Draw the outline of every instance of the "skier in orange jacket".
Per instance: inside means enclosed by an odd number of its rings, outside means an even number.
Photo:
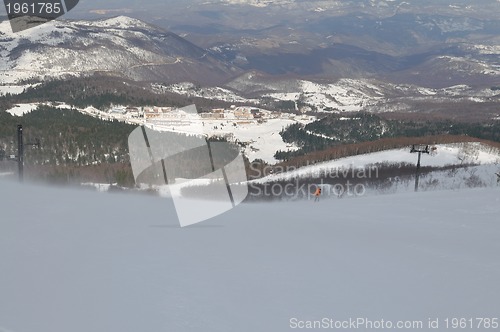
[[[314,194],[315,198],[315,202],[319,201],[321,193],[321,188],[318,187],[315,192]]]

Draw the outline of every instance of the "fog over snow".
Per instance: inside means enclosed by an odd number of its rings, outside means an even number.
[[[422,331],[429,331],[428,319],[439,319],[441,331],[446,318],[498,317],[500,281],[500,188],[429,192],[362,197],[357,199],[310,201],[267,204],[244,204],[227,213],[192,227],[179,228],[171,200],[140,195],[107,194],[23,185],[2,180],[0,187],[0,330],[12,332],[213,331],[291,331],[292,322],[327,318],[342,320],[352,318],[424,321]]]

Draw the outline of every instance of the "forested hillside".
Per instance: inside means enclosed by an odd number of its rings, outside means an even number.
[[[286,160],[316,151],[320,151],[341,145],[372,141],[384,138],[409,137],[419,137],[441,135],[462,135],[500,142],[500,121],[494,121],[490,123],[474,123],[435,119],[392,119],[379,115],[361,112],[346,114],[333,114],[326,116],[319,120],[306,125],[294,124],[279,132],[285,142],[297,144],[301,149],[294,151],[278,151],[275,156],[278,160]]]
[[[111,76],[96,75],[88,77],[76,78],[64,80],[54,80],[45,82],[25,89],[22,93],[17,95],[7,94],[0,97],[0,111],[10,108],[17,103],[44,102],[63,102],[76,108],[83,108],[90,106],[103,110],[107,109],[112,105],[143,106],[171,106],[180,107],[191,104],[196,104],[199,108],[208,107],[218,107],[223,103],[201,98],[192,98],[167,92],[157,93],[153,92],[147,83],[120,80]]]
[[[26,143],[40,138],[41,149],[26,147],[25,152],[26,176],[60,182],[98,179],[102,181],[116,181],[115,175],[128,169],[128,157],[127,138],[129,134],[135,127],[118,121],[103,121],[99,119],[84,115],[75,110],[63,110],[41,105],[39,109],[23,116],[22,118],[13,116],[5,112],[0,112],[0,150],[4,150],[8,154],[17,154],[17,138],[16,131],[18,123],[23,125],[24,139]],[[0,165],[5,169],[12,169],[12,162],[4,162]],[[130,183],[130,173],[128,177]]]
[[[0,112],[0,150],[5,151],[6,156],[17,154],[17,125],[22,123],[25,143],[39,139],[41,143],[40,149],[27,146],[25,150],[25,165],[27,177],[61,183],[78,183],[88,181],[110,183],[117,183],[122,186],[133,186],[134,182],[131,169],[128,142],[129,135],[138,126],[116,121],[106,121],[82,114],[76,110],[64,110],[46,106],[41,106],[36,110],[21,117],[13,116],[6,112]],[[193,175],[199,165],[197,161],[206,156],[199,151],[193,150],[189,158],[178,158],[167,164],[181,175],[183,171]],[[182,142],[188,138],[183,134],[164,132],[165,142]],[[13,170],[17,167],[14,161],[0,161],[0,172],[7,170]],[[236,151],[228,149],[226,155],[221,156],[225,162],[234,159]],[[213,137],[210,141],[225,141],[225,139]]]
[[[41,105],[37,110],[25,115],[21,118],[13,116],[5,112],[0,112],[0,147],[9,153],[15,153],[17,148],[16,133],[17,124],[23,124],[24,130],[25,142],[39,138],[42,144],[41,149],[27,149],[26,156],[28,161],[33,164],[40,165],[48,164],[53,165],[86,165],[100,163],[123,163],[128,161],[126,144],[128,135],[135,127],[118,121],[103,121],[99,119],[84,115],[75,110],[63,110]]]

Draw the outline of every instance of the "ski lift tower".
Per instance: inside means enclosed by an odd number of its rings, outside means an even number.
[[[36,139],[35,142],[24,143],[23,140],[23,129],[22,125],[19,124],[17,127],[18,147],[18,156],[17,154],[18,169],[19,181],[23,183],[24,177],[24,147],[27,146],[35,146],[40,149],[41,144],[39,139]]]
[[[418,153],[418,159],[416,168],[415,187],[415,192],[419,191],[418,190],[421,161],[421,154],[424,153],[428,154],[430,153],[429,149],[429,145],[415,144],[411,147],[410,153]]]

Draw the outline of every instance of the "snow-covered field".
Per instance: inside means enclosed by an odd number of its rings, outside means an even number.
[[[0,96],[2,96],[6,94],[11,94],[13,95],[20,94],[26,89],[30,87],[35,87],[41,84],[39,83],[35,84],[15,85],[0,85]]]
[[[429,331],[428,322],[439,320],[439,331],[445,330],[445,319],[462,318],[479,325],[479,318],[499,318],[500,266],[498,255],[500,251],[500,188],[417,193],[367,197],[349,200],[263,204],[244,204],[207,222],[186,228],[179,228],[171,201],[147,196],[97,193],[20,185],[3,181],[0,186],[0,330],[14,332],[211,331],[217,332],[293,331],[300,322],[334,319],[340,321],[359,318],[379,322],[383,319],[395,324],[399,321],[422,322],[422,327],[407,330]],[[492,331],[481,326],[466,331]],[[360,324],[358,331],[374,330]]]
[[[229,121],[225,119],[216,120],[198,119],[192,119],[188,125],[180,126],[152,125],[147,126],[160,131],[168,131],[196,135],[202,133],[208,136],[228,137],[230,141],[239,141],[247,144],[243,149],[244,154],[252,161],[256,159],[261,159],[272,164],[277,161],[274,157],[275,152],[279,150],[287,151],[297,149],[296,145],[291,145],[284,142],[279,132],[284,128],[294,123],[308,123],[314,120],[314,117],[297,117],[291,116],[265,120],[267,121],[260,123],[254,120],[248,121]],[[235,127],[233,123],[237,124]]]
[[[57,103],[57,104],[45,102],[46,103],[22,103],[14,105],[15,106],[11,108],[6,110],[7,113],[9,113],[14,116],[22,116],[35,110],[41,105],[46,105],[53,106],[59,109],[73,109],[70,105],[62,103]]]
[[[23,116],[23,115],[31,112],[36,109],[39,105],[38,103],[20,103],[22,104],[17,104],[13,107],[10,109],[6,110],[6,112],[12,114],[10,115],[19,116]]]

